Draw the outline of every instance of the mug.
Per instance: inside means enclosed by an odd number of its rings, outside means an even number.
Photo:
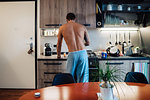
[[[122,5],[118,5],[118,10],[121,11],[123,10]]]
[[[138,10],[142,9],[141,8],[140,4],[138,7],[137,5]]]
[[[106,52],[102,52],[101,56],[102,55],[101,57],[105,59],[107,58],[107,53]]]
[[[131,7],[128,7],[127,10],[130,11],[131,9]]]
[[[111,11],[112,9],[112,5],[110,4],[107,5],[107,10]]]

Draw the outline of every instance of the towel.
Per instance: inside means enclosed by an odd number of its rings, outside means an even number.
[[[146,77],[148,81],[150,81],[149,70],[149,64],[147,63],[134,63],[134,72],[139,72],[143,73]]]

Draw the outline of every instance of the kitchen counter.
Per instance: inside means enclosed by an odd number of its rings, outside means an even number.
[[[62,61],[66,61],[67,59],[67,54],[65,58],[64,55],[61,55],[61,58],[57,58],[57,55],[47,56],[40,55],[39,57],[38,55],[38,61],[45,60],[55,60],[56,61],[57,60]]]
[[[125,56],[121,56],[119,57],[107,57],[107,59],[99,58],[97,59],[102,60],[150,60],[150,58],[148,57],[135,57]]]
[[[99,56],[98,57],[97,56],[98,60],[150,60],[150,57],[148,56],[142,57],[138,57],[124,56],[114,57],[108,56],[107,59],[104,59]],[[47,56],[40,55],[39,57],[38,55],[38,61],[41,60],[60,60],[58,61],[62,60],[60,61],[66,61],[67,59],[67,55],[65,58],[62,54],[61,57],[62,58],[57,58],[57,55]],[[88,57],[91,59],[95,59],[95,57]]]

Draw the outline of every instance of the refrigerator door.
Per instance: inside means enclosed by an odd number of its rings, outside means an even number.
[[[33,51],[34,51],[35,43],[34,44],[35,36],[35,2],[33,1],[24,1],[20,2],[0,2],[0,88],[25,88],[31,89],[35,88],[35,51],[28,55],[28,51],[30,50],[30,43],[32,42],[33,44]],[[31,39],[32,36],[32,40]]]

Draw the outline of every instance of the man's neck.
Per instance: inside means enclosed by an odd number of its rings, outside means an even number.
[[[74,20],[71,20],[67,21],[67,23],[74,23],[76,21]]]

